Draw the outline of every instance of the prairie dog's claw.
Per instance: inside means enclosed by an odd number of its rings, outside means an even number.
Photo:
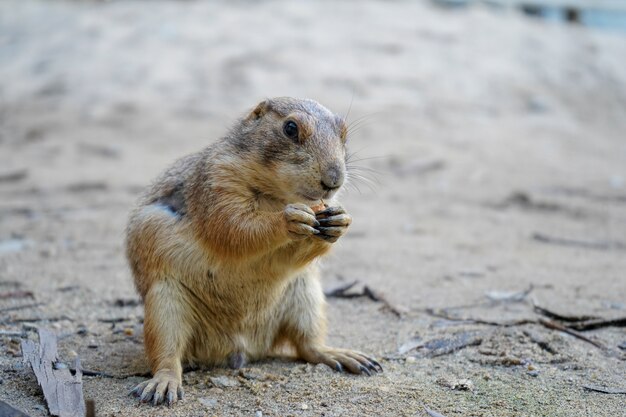
[[[383,371],[382,367],[376,360],[365,354],[360,352],[347,349],[342,349],[325,348],[318,350],[313,350],[306,353],[303,357],[307,361],[315,363],[324,363],[338,372],[346,371],[355,374],[370,376]]]
[[[344,226],[346,227],[350,225],[352,221],[352,219],[350,215],[346,213],[342,213],[342,214],[326,217],[318,219],[320,226]]]
[[[352,217],[347,213],[343,207],[339,206],[335,206],[333,207],[329,207],[324,210],[317,213],[316,218],[318,225],[314,228],[320,233],[315,236],[317,237],[331,243],[336,242],[339,238],[345,234],[352,221]]]
[[[183,390],[178,378],[170,372],[157,372],[153,378],[147,381],[141,383],[131,390],[129,394],[139,398],[140,402],[152,402],[155,406],[166,402],[170,406],[178,400],[182,400],[183,396]]]
[[[320,225],[312,209],[306,205],[297,203],[299,204],[290,204],[286,206],[283,212],[287,225],[287,229],[290,237],[295,240],[303,239],[310,236],[319,234],[320,232],[315,229]]]

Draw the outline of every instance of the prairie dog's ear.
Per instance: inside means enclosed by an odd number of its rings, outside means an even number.
[[[255,120],[259,119],[267,113],[270,109],[271,108],[269,100],[264,100],[257,105],[251,113],[247,116],[246,120]]]

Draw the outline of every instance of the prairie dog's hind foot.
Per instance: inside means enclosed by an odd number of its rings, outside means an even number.
[[[368,355],[361,352],[347,349],[343,349],[325,347],[317,349],[312,348],[300,350],[300,355],[305,361],[316,364],[322,363],[330,367],[338,372],[347,371],[354,374],[364,374],[369,376],[373,373],[383,372],[383,369],[379,362],[372,358]]]
[[[165,402],[170,406],[174,404],[178,400],[182,400],[184,396],[182,387],[182,383],[174,371],[166,370],[161,370],[156,373],[152,379],[143,382],[139,384],[128,393],[128,394],[139,398],[141,402],[152,402],[155,406]]]
[[[231,369],[239,369],[245,366],[247,362],[246,357],[243,353],[239,352],[234,352],[229,356],[228,360],[228,364]]]

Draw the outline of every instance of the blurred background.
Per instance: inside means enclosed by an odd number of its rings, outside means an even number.
[[[356,280],[384,293],[389,306],[365,299],[329,299],[330,343],[365,350],[385,359],[386,376],[368,379],[346,378],[286,362],[265,362],[260,369],[280,377],[271,389],[259,392],[242,387],[206,393],[212,386],[206,372],[186,374],[188,398],[176,415],[252,415],[259,410],[268,415],[424,415],[422,404],[429,404],[445,415],[618,415],[624,410],[618,395],[601,397],[581,391],[585,382],[623,388],[625,333],[615,326],[593,332],[611,354],[570,336],[536,326],[509,329],[475,326],[434,317],[426,309],[451,309],[457,316],[515,320],[534,317],[530,299],[566,314],[612,318],[626,315],[626,6],[625,0],[353,1],[43,1],[3,0],[0,4],[0,296],[0,329],[35,335],[27,324],[51,326],[64,336],[61,352],[80,355],[86,367],[119,375],[119,379],[87,378],[84,389],[106,415],[154,415],[123,395],[138,379],[130,374],[146,372],[141,343],[141,310],[123,254],[125,219],[144,186],[176,159],[216,141],[234,122],[267,96],[311,97],[356,124],[347,144],[367,176],[344,194],[343,203],[355,219],[351,230],[324,265],[324,287],[330,289]],[[15,338],[2,337],[0,398],[33,415],[46,415],[32,375],[21,365]],[[419,342],[449,337],[459,331],[477,331],[483,343],[437,359],[422,358]],[[474,388],[461,392],[442,382],[456,378],[471,379]],[[554,354],[538,347],[536,335],[554,346]],[[517,358],[518,362],[493,362],[494,355]]]

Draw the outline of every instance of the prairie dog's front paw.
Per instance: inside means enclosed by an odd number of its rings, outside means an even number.
[[[173,371],[166,370],[161,370],[156,373],[153,378],[137,385],[129,394],[135,396],[143,402],[152,402],[155,406],[165,402],[170,406],[178,400],[183,400],[183,390],[180,380]]]
[[[319,238],[332,243],[336,242],[339,238],[345,234],[352,221],[352,217],[347,213],[343,207],[339,206],[329,207],[321,211],[316,214],[316,219],[319,223],[319,227],[315,227],[320,233],[316,236]]]
[[[319,222],[316,219],[315,214],[312,209],[304,204],[295,203],[287,205],[283,212],[287,225],[288,234],[291,239],[300,240],[310,236],[321,233],[315,228],[320,226]]]

